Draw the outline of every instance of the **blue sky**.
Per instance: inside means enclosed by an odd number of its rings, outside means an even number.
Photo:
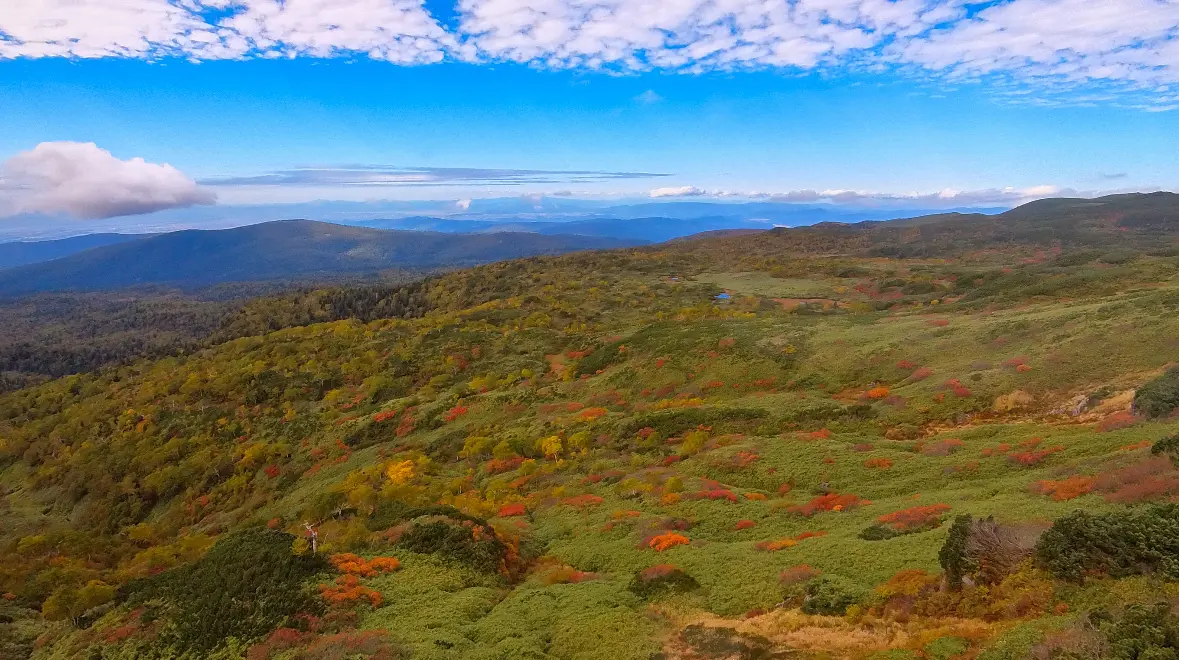
[[[1012,0],[978,3],[932,0],[782,0],[783,13],[747,16],[770,4],[745,0],[601,0],[606,9],[590,16],[583,0],[462,0],[462,4],[399,0],[138,0],[144,11],[119,15],[112,0],[38,0],[27,7],[0,9],[0,162],[23,153],[0,173],[0,197],[45,184],[70,202],[9,202],[8,209],[91,214],[76,198],[105,187],[36,169],[49,160],[59,167],[63,156],[40,143],[93,143],[113,156],[70,150],[68,158],[108,172],[137,157],[147,162],[130,176],[153,177],[152,165],[169,164],[168,182],[193,184],[206,192],[168,188],[143,207],[109,200],[101,208],[132,212],[214,200],[228,204],[334,199],[456,199],[562,192],[585,197],[704,196],[810,201],[809,191],[855,191],[843,202],[882,203],[945,197],[947,203],[992,205],[1052,194],[1095,194],[1110,190],[1174,188],[1179,184],[1179,40],[1179,1],[1142,0],[1096,3],[1073,0]],[[318,168],[312,175],[257,179],[304,166]],[[505,170],[530,170],[533,176],[505,175]]]

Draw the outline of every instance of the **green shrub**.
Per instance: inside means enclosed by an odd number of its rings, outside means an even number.
[[[807,614],[815,614],[841,616],[845,614],[848,607],[859,602],[863,595],[860,591],[846,581],[836,576],[825,575],[814,579],[808,582],[805,588],[805,594],[802,611]]]
[[[976,563],[969,555],[968,544],[973,521],[969,514],[956,516],[945,541],[939,552],[939,561],[945,573],[949,587],[954,590],[961,589],[963,582],[963,578],[977,568]]]
[[[1134,410],[1150,419],[1166,415],[1179,408],[1179,367],[1173,367],[1157,378],[1147,383],[1137,390],[1134,400]]]
[[[858,536],[864,540],[870,541],[887,540],[899,535],[899,533],[886,526],[878,524],[873,524],[860,532]]]
[[[627,589],[642,599],[648,599],[674,593],[683,593],[693,591],[700,587],[697,581],[690,575],[678,568],[668,565],[660,565],[636,572]]]
[[[413,524],[398,540],[397,545],[411,551],[422,554],[436,554],[482,572],[495,573],[502,567],[507,555],[507,546],[499,539],[491,528],[466,521],[431,518]]]
[[[299,613],[319,613],[323,605],[304,588],[304,582],[326,566],[320,557],[292,554],[293,536],[279,531],[254,529],[235,533],[220,539],[205,556],[194,563],[125,585],[123,594],[130,605],[146,605],[151,612],[168,623],[161,640],[181,651],[206,652],[223,645],[230,637],[245,641],[260,639],[278,627],[287,625]]]
[[[1166,454],[1174,463],[1179,464],[1179,433],[1162,438],[1154,443],[1151,448],[1151,454],[1156,455]]]
[[[1179,578],[1179,505],[1166,504],[1133,511],[1124,511],[1095,516],[1080,510],[1058,520],[1041,537],[1035,549],[1036,563],[1060,578],[1080,582],[1088,574],[1105,574],[1116,577],[1158,572],[1172,579]]]

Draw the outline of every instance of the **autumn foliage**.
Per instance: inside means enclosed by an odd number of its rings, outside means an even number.
[[[689,545],[690,539],[686,536],[673,532],[658,535],[652,538],[647,542],[647,546],[652,549],[661,552],[680,545]]]
[[[1038,481],[1032,485],[1032,491],[1049,496],[1056,501],[1067,501],[1091,492],[1096,482],[1096,477],[1082,475],[1076,475],[1059,481],[1047,480]]]
[[[946,513],[950,512],[950,506],[938,503],[938,504],[917,506],[880,516],[877,520],[880,524],[888,527],[897,532],[905,533],[934,528],[940,525]]]
[[[869,502],[851,494],[828,493],[814,498],[805,504],[792,506],[786,510],[791,513],[809,517],[821,512],[849,510]]]

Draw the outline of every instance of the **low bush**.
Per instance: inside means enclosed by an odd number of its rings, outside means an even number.
[[[807,614],[841,616],[845,614],[848,607],[858,603],[863,597],[863,593],[845,580],[836,576],[824,575],[808,581],[804,590],[804,598],[802,606],[802,611]]]
[[[123,594],[131,606],[143,605],[168,624],[161,636],[164,642],[180,651],[203,655],[233,638],[244,641],[261,639],[299,614],[320,612],[323,606],[304,587],[305,580],[327,567],[322,558],[314,555],[300,556],[292,553],[293,536],[276,530],[261,529],[238,532],[219,540],[204,557],[189,565],[173,569],[152,577],[131,582],[124,587]]]
[[[1171,579],[1179,579],[1179,504],[1164,504],[1141,509],[1096,515],[1078,511],[1059,519],[1043,534],[1035,548],[1036,563],[1059,578],[1079,582],[1092,575],[1106,575],[1116,577],[1158,572]]]
[[[1148,418],[1156,418],[1169,414],[1179,408],[1179,367],[1173,367],[1157,378],[1147,383],[1136,391],[1133,404],[1134,411]]]
[[[670,564],[660,564],[637,572],[628,585],[628,590],[643,599],[648,599],[674,593],[683,593],[696,590],[700,586],[694,578],[682,570]]]

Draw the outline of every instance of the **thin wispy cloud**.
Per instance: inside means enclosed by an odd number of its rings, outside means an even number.
[[[1009,103],[1125,104],[1151,111],[1167,111],[1179,106],[1179,1],[1173,0],[814,0],[775,2],[753,0],[456,0],[454,25],[444,28],[419,0],[30,0],[6,3],[0,10],[0,58],[41,57],[158,59],[172,57],[200,60],[290,57],[375,59],[402,65],[421,65],[448,60],[480,63],[517,62],[540,68],[604,70],[623,73],[656,70],[689,73],[767,69],[791,72],[889,71],[948,86],[982,82]]]
[[[257,175],[214,177],[203,179],[199,183],[208,186],[255,186],[304,187],[330,186],[349,187],[426,187],[449,186],[505,186],[547,184],[581,184],[667,177],[668,173],[579,170],[548,170],[442,167],[398,167],[367,165],[353,165],[338,167],[310,167],[270,172]]]
[[[928,208],[978,207],[987,206],[1013,206],[1048,197],[1069,197],[1088,198],[1123,192],[1155,192],[1157,188],[1106,190],[1080,190],[1049,185],[1018,188],[1014,187],[961,190],[949,189],[933,192],[911,192],[907,193],[852,190],[848,189],[813,190],[808,189],[776,192],[751,191],[709,190],[692,186],[656,188],[649,192],[649,197],[656,199],[704,197],[722,199],[759,200],[787,203],[827,203],[854,206],[878,206],[917,205]]]

